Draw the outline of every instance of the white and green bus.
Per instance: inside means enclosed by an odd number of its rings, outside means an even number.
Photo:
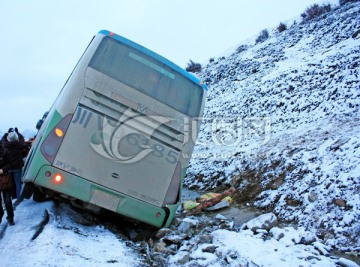
[[[203,112],[207,87],[197,78],[168,60],[142,46],[111,32],[102,30],[94,37],[79,61],[56,99],[39,131],[26,161],[23,172],[23,197],[41,200],[48,196],[66,198],[74,205],[96,212],[109,210],[125,216],[160,228],[169,225],[181,201],[182,184],[199,129],[199,122]]]

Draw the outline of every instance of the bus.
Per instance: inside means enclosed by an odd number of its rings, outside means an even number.
[[[198,78],[156,53],[134,42],[107,30],[101,30],[93,38],[83,54],[45,117],[30,151],[23,169],[23,184],[22,197],[29,199],[32,195],[34,201],[40,201],[50,196],[67,199],[74,205],[94,212],[111,211],[137,221],[160,228],[169,226],[180,204],[183,181],[197,137],[203,113],[207,88]]]

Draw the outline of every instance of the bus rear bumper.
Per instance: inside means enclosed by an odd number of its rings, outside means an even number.
[[[58,169],[51,166],[43,166],[38,173],[34,181],[34,184],[52,191],[57,195],[70,199],[74,199],[78,202],[83,202],[85,208],[95,211],[98,207],[115,212],[129,218],[143,222],[159,228],[169,226],[179,204],[170,206],[167,208],[158,207],[140,200],[134,198],[92,182],[80,177]],[[95,209],[89,207],[95,207]]]

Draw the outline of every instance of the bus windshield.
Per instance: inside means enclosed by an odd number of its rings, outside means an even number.
[[[109,37],[105,37],[101,42],[98,48],[90,62],[89,66],[149,96],[154,98],[159,101],[190,117],[195,117],[199,116],[203,94],[203,89],[198,85],[166,65],[147,55],[127,45]]]

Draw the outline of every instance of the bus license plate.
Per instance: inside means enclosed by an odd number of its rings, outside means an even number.
[[[112,211],[116,211],[118,206],[120,202],[120,199],[117,197],[99,190],[94,189],[90,202],[91,203],[101,207],[105,208]]]

